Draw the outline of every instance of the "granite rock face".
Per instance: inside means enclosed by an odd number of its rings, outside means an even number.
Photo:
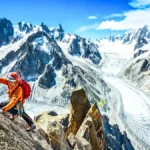
[[[75,89],[77,90],[73,91],[71,98],[70,114],[69,118],[69,122],[71,123],[68,128],[67,135],[67,136],[71,133],[73,133],[75,136],[80,127],[83,121],[86,116],[86,115],[90,108],[90,104],[86,96],[84,89]],[[80,111],[83,110],[85,111]]]
[[[65,137],[65,131],[68,124],[68,115],[65,115],[59,116],[53,111],[49,111],[51,112],[46,112],[36,117],[35,118],[36,123],[47,133],[49,140],[51,144],[51,147],[55,150],[68,150],[69,146],[67,142],[67,139]]]
[[[45,132],[41,129],[37,128],[35,132],[36,133],[29,133],[25,131],[25,128],[27,128],[27,126],[23,120],[19,118],[18,118],[14,121],[10,121],[12,120],[8,119],[8,116],[1,114],[0,115],[1,120],[0,123],[0,149],[7,150],[44,150],[51,150],[51,146],[49,145],[49,141]]]
[[[67,136],[70,143],[72,143],[72,146],[74,146],[74,149],[78,149],[99,150],[103,150],[105,146],[102,118],[99,110],[96,104],[95,104],[91,106],[84,90],[85,89],[79,88],[78,88],[74,91],[73,92],[71,98],[71,106],[70,111],[69,124],[68,129],[66,135]],[[75,142],[72,141],[76,140],[75,141]],[[74,139],[73,137],[74,135]]]

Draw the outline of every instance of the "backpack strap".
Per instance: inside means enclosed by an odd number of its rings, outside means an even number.
[[[17,73],[20,77],[21,78],[22,77],[21,74],[20,70],[18,70]]]

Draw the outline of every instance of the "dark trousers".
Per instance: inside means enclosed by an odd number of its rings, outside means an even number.
[[[32,124],[34,124],[32,120],[29,116],[24,110],[23,112],[22,117],[30,127]],[[18,109],[17,111],[16,106],[12,107],[9,111],[8,109],[8,112],[13,115],[17,115],[18,113]],[[1,103],[0,104],[0,108],[1,108],[8,104],[9,102],[10,101],[6,101]]]

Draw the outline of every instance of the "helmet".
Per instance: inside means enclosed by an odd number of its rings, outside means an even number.
[[[10,72],[7,77],[8,80],[11,81],[16,81],[18,78],[18,74],[15,72]]]

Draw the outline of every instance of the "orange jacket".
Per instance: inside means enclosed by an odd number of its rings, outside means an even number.
[[[3,107],[4,109],[4,111],[8,111],[9,110],[17,104],[17,102],[21,101],[24,105],[25,100],[23,98],[23,90],[21,86],[19,86],[17,81],[14,83],[13,83],[9,81],[5,78],[0,78],[0,83],[4,84],[8,86],[8,91],[7,91],[9,98],[10,102],[5,106]]]

